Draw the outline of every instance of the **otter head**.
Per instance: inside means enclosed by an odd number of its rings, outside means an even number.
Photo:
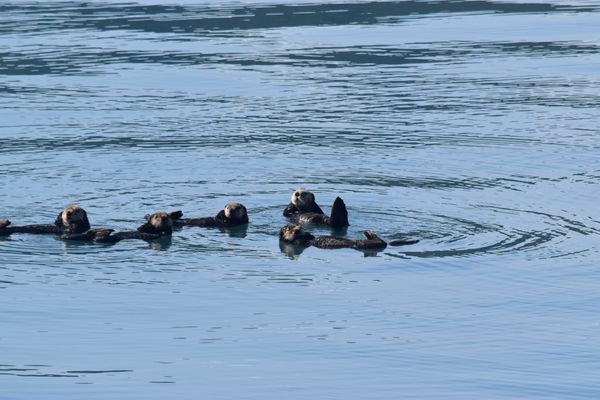
[[[166,212],[155,212],[157,213],[150,214],[145,216],[148,225],[149,225],[155,230],[159,232],[168,231],[172,230],[173,222],[170,214]]]
[[[246,207],[240,203],[236,202],[232,202],[227,204],[224,208],[224,215],[227,220],[241,221],[248,222],[248,218],[247,211]]]
[[[314,236],[307,232],[303,230],[301,226],[297,224],[289,224],[280,229],[279,236],[280,240],[285,242],[299,245],[303,245],[307,246],[312,239],[314,239]]]
[[[76,205],[69,205],[63,209],[63,210],[58,216],[54,224],[59,227],[63,230],[73,233],[82,233],[90,229],[90,224],[87,215],[86,211],[82,208]]]
[[[303,189],[296,189],[292,194],[291,199],[291,203],[293,204],[300,210],[311,207],[315,202],[315,197],[313,193],[307,190]]]

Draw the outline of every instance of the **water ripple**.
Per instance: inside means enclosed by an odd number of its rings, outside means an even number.
[[[426,17],[432,14],[507,13],[589,12],[596,9],[591,6],[554,5],[547,3],[519,3],[484,1],[457,2],[451,1],[405,1],[397,2],[350,3],[246,6],[235,5],[214,7],[198,6],[175,6],[122,4],[117,6],[97,3],[64,2],[44,5],[37,3],[5,3],[0,10],[10,17],[2,23],[1,33],[41,33],[56,29],[135,30],[158,33],[196,33],[220,31],[264,29],[305,26],[367,24],[375,24],[384,21],[389,23],[392,18],[407,18]],[[60,29],[54,23],[61,20]]]
[[[0,9],[0,215],[16,224],[52,222],[63,205],[76,202],[87,209],[92,225],[134,230],[149,211],[182,209],[188,217],[215,215],[228,201],[243,201],[250,213],[250,225],[239,231],[185,227],[161,242],[126,241],[113,245],[70,243],[43,234],[0,237],[1,344],[5,364],[0,366],[2,395],[9,398],[86,398],[127,391],[152,399],[202,391],[212,398],[255,398],[368,397],[471,398],[574,397],[597,398],[597,292],[600,226],[596,191],[600,181],[598,130],[600,100],[598,2],[515,1],[408,1],[265,4],[227,3],[210,0],[208,5],[174,5],[98,2],[1,2]],[[341,196],[349,207],[350,227],[341,234],[357,239],[369,228],[386,240],[419,239],[419,243],[363,254],[352,249],[291,251],[278,243],[278,230],[289,221],[281,214],[293,189],[301,187],[314,191],[322,208],[329,213],[334,197]],[[308,227],[314,235],[331,235],[329,227]]]
[[[200,53],[162,50],[150,51],[131,51],[119,50],[107,51],[106,49],[81,45],[42,47],[37,47],[19,52],[0,52],[0,75],[68,75],[95,74],[120,68],[125,69],[137,64],[156,64],[168,66],[198,66],[233,65],[241,67],[266,67],[279,66],[325,68],[356,66],[397,66],[428,63],[447,65],[453,63],[475,62],[482,59],[513,57],[569,57],[589,54],[594,55],[600,53],[600,47],[592,43],[562,42],[431,42],[427,43],[416,43],[409,47],[399,48],[388,46],[357,46],[342,48],[325,48],[289,49],[285,53],[273,52],[264,52],[260,54],[245,52]]]
[[[522,210],[482,205],[477,208],[500,214],[495,218],[504,216],[528,221],[529,229],[500,222],[484,223],[469,219],[444,215],[415,215],[418,223],[427,225],[427,231],[413,230],[406,232],[401,236],[393,236],[393,238],[414,237],[424,237],[426,244],[421,244],[422,250],[414,251],[408,249],[400,253],[404,256],[426,258],[465,257],[499,254],[512,255],[532,253],[539,259],[575,256],[582,257],[588,250],[586,240],[582,240],[582,236],[600,235],[600,226],[582,222],[568,217],[530,210]]]

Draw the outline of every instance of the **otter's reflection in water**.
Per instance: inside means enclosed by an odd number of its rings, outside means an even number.
[[[293,260],[298,259],[300,255],[307,247],[305,246],[288,243],[282,240],[279,240],[279,245],[280,251],[284,254],[289,258]]]
[[[244,238],[247,236],[248,226],[248,224],[243,224],[245,225],[241,225],[232,227],[220,227],[219,230],[224,233],[229,237]]]
[[[148,242],[148,246],[150,249],[157,250],[166,250],[170,248],[172,244],[172,237],[170,236],[165,236],[158,239],[147,241]]]
[[[297,260],[304,251],[308,246],[299,245],[293,244],[280,240],[279,245],[280,251],[287,256],[290,260]],[[385,249],[381,248],[382,249],[357,249],[363,253],[364,257],[375,257]]]
[[[101,242],[61,239],[58,235],[55,239],[60,241],[63,250],[72,250],[89,252],[94,250],[85,250],[88,249],[100,249],[97,251],[101,251],[102,248],[117,246],[121,242]],[[148,244],[148,248],[155,250],[168,250],[172,244],[172,236],[164,236],[156,239],[142,239]],[[2,240],[1,236],[0,240]]]
[[[246,238],[248,229],[248,223],[243,225],[236,226],[230,227],[217,227],[218,230],[223,233],[230,237],[241,238]],[[175,226],[173,230],[178,231],[184,230],[182,226]]]

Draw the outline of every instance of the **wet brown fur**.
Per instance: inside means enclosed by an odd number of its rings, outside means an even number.
[[[237,202],[230,202],[220,211],[219,211],[215,217],[209,217],[191,218],[187,219],[179,218],[174,219],[174,226],[186,226],[226,228],[247,224],[249,221],[246,207],[242,204]]]
[[[315,201],[315,197],[313,193],[305,189],[297,189],[292,193],[290,202],[286,208],[283,213],[285,216],[289,217],[294,214],[299,213],[308,213],[325,214]]]
[[[388,244],[371,231],[365,231],[364,235],[366,239],[360,240],[355,240],[334,236],[325,236],[315,237],[309,233],[303,230],[301,226],[297,224],[289,224],[281,229],[279,235],[280,240],[295,245],[307,247],[312,246],[325,249],[351,248],[359,250],[380,249],[384,249]]]
[[[82,208],[76,205],[67,205],[58,215],[54,224],[38,224],[18,226],[10,226],[10,220],[4,220],[0,225],[0,235],[9,235],[13,233],[44,234],[54,234],[58,235],[65,234],[80,234],[89,230],[90,226],[86,211]]]
[[[347,209],[343,200],[339,196],[335,199],[330,216],[325,215],[315,201],[315,197],[313,193],[304,189],[298,189],[292,193],[291,201],[282,214],[288,217],[294,222],[299,223],[309,224],[327,225],[338,228],[349,226]]]
[[[173,216],[180,216],[181,212],[168,213],[168,212],[161,211],[151,214],[145,216],[146,222],[140,226],[134,231],[125,231],[113,233],[114,230],[107,228],[95,229],[85,233],[83,237],[69,236],[63,236],[64,239],[70,239],[79,240],[84,239],[91,240],[102,243],[115,243],[127,239],[154,240],[163,237],[171,236],[173,224]]]

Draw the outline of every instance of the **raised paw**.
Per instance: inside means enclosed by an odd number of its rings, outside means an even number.
[[[368,240],[380,240],[380,239],[373,231],[367,230],[368,231],[364,231],[363,234]]]
[[[183,212],[180,210],[176,210],[178,211],[170,212],[169,214],[172,220],[176,220],[181,219],[182,215],[183,217]]]

